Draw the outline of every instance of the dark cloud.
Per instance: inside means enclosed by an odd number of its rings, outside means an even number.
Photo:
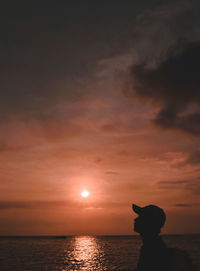
[[[123,207],[129,205],[129,203],[120,201],[114,201],[110,200],[112,201],[103,201],[99,203],[93,202],[89,203],[85,203],[85,206],[82,202],[64,201],[23,201],[19,202],[15,201],[1,201],[0,204],[0,211],[2,210],[15,209],[25,209],[29,210],[34,209],[40,209],[57,208],[78,209],[83,208],[87,208],[91,209],[95,208],[97,209],[110,208],[116,208]]]
[[[2,34],[0,38],[0,56],[1,60],[0,71],[1,88],[0,91],[0,113],[1,117],[0,121],[10,118],[30,119],[31,118],[37,119],[56,118],[59,114],[57,104],[66,102],[65,106],[75,100],[79,100],[84,94],[87,80],[91,79],[96,68],[98,61],[118,55],[122,54],[130,49],[133,43],[133,30],[137,16],[145,11],[149,12],[163,5],[163,1],[154,0],[150,1],[128,1],[125,3],[121,1],[102,1],[98,3],[91,1],[83,1],[41,1],[36,4],[35,1],[18,1],[17,5],[14,1],[3,4],[0,12],[2,13],[0,17],[1,22],[0,27]],[[171,0],[168,0],[167,4],[175,2]],[[106,129],[112,129],[112,127],[103,127]],[[141,27],[138,32],[143,33]],[[148,53],[142,51],[143,55]],[[179,4],[184,1],[178,1]]]
[[[189,154],[185,162],[183,163],[186,164],[196,165],[200,164],[200,150],[196,150],[198,151],[195,151]]]
[[[70,207],[73,205],[72,202],[62,201],[1,201],[0,204],[0,210],[7,209],[18,209],[20,208],[25,209],[38,208],[45,207],[45,208],[57,206],[68,206],[70,203]]]
[[[176,180],[172,181],[159,181],[158,184],[161,185],[179,185],[186,184],[190,181],[188,180]]]
[[[0,210],[7,209],[11,209],[15,208],[13,209],[20,208],[30,208],[30,204],[26,202],[12,202],[8,201],[10,202],[0,202]]]
[[[200,93],[199,89],[200,83],[199,71],[200,55],[200,42],[197,41],[186,44],[181,43],[176,46],[170,51],[165,59],[159,63],[156,67],[152,68],[147,67],[146,63],[134,66],[131,69],[131,73],[133,80],[133,88],[136,95],[140,98],[147,100],[156,102],[161,108],[154,120],[155,123],[160,126],[166,128],[174,128],[194,134],[200,134]]]
[[[189,151],[186,153],[185,154],[186,156],[184,160],[180,162],[178,162],[174,165],[177,167],[181,167],[189,165],[189,166],[193,166],[197,167],[198,170],[200,163],[200,150],[196,149],[198,150],[193,150]]]
[[[192,207],[192,205],[190,204],[179,203],[174,205],[177,207]]]
[[[68,208],[74,208],[81,207],[81,204],[77,203],[76,204],[71,201],[1,201],[0,204],[0,210],[7,209],[24,209],[43,208],[51,208],[60,206],[64,206]]]
[[[0,29],[2,34],[0,38],[0,56],[1,60],[0,71],[1,88],[0,91],[0,109],[1,121],[8,118],[37,119],[55,118],[58,114],[56,105],[64,102],[69,103],[82,97],[85,84],[85,80],[92,77],[92,71],[94,71],[96,64],[100,59],[110,57],[121,52],[128,42],[130,28],[126,26],[133,21],[137,14],[143,10],[154,7],[158,1],[154,1],[142,3],[129,1],[125,4],[120,2],[112,1],[102,1],[98,3],[91,1],[83,1],[74,1],[41,1],[36,4],[35,1],[20,1],[16,4],[13,0],[10,4],[4,3],[1,8],[1,24]]]
[[[112,175],[119,175],[119,173],[115,171],[105,171],[105,174]]]
[[[193,194],[198,195],[200,194],[200,178],[193,178],[195,179],[190,179],[184,180],[186,179],[181,180],[167,181],[161,181],[157,182],[157,184],[161,189],[174,190],[184,190],[189,191]]]

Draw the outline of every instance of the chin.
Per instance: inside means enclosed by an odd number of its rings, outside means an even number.
[[[137,225],[134,225],[134,231],[138,233],[140,233],[138,228]]]

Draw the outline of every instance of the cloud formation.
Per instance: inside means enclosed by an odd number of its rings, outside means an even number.
[[[194,134],[200,134],[200,106],[199,108],[200,98],[199,86],[200,84],[199,70],[200,56],[200,42],[191,42],[191,43],[174,48],[163,61],[162,61],[154,68],[149,68],[145,62],[139,65],[132,66],[131,71],[133,82],[133,88],[136,96],[143,99],[155,102],[160,106],[160,110],[153,121],[158,125],[165,128],[173,128]]]
[[[177,207],[184,207],[182,208],[187,207],[192,207],[192,205],[191,204],[179,203],[174,205]]]
[[[113,201],[115,200],[109,201],[103,201],[98,203],[96,202],[85,203],[78,201],[72,201],[66,200],[60,201],[56,200],[58,201],[0,201],[0,212],[1,210],[10,209],[38,209],[45,208],[43,209],[53,208],[57,208],[78,209],[82,208],[89,209],[87,208],[97,209],[101,209],[125,207],[130,204],[129,203],[122,201]]]
[[[200,193],[200,179],[198,178],[189,179],[177,180],[169,181],[171,180],[165,181],[160,181],[157,183],[158,185],[161,189],[174,190],[174,189],[181,190],[189,191],[194,195],[199,195]]]
[[[155,102],[161,107],[154,120],[154,122],[158,125],[165,128],[173,128],[194,134],[200,134],[200,106],[199,108],[200,98],[199,86],[200,84],[199,70],[200,56],[200,42],[192,42],[176,47],[174,47],[164,60],[159,63],[156,67],[152,68],[147,67],[147,63],[143,63],[138,65],[132,66],[130,71],[132,76],[134,93],[140,98]]]
[[[198,151],[191,152],[188,156],[185,162],[185,164],[195,165],[199,165],[200,163],[200,150],[196,150]]]

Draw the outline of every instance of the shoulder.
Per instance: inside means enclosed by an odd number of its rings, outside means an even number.
[[[176,270],[191,271],[195,271],[196,269],[192,262],[192,261],[189,255],[186,251],[176,248],[168,248],[168,253],[169,255],[172,268],[172,270]]]

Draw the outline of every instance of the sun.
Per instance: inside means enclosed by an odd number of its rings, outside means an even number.
[[[81,193],[81,195],[83,198],[87,198],[89,195],[90,194],[87,190],[83,190]]]

